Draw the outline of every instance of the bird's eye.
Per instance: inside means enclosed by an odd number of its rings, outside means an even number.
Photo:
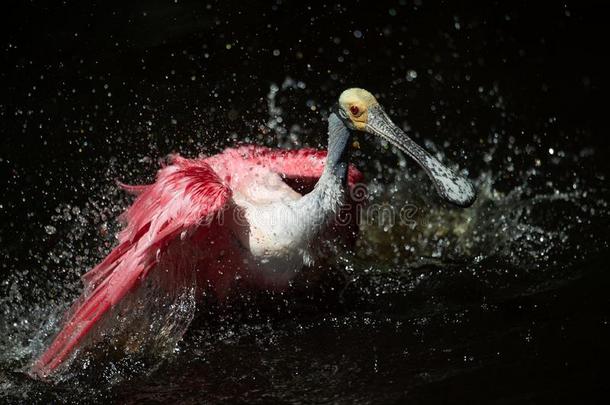
[[[360,110],[356,105],[352,105],[350,108],[350,113],[351,111],[352,115],[357,116],[360,112]]]

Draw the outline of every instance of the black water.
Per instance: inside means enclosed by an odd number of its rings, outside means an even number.
[[[607,23],[600,2],[561,2],[546,5],[521,2],[472,3],[404,1],[310,5],[306,2],[207,2],[167,0],[128,5],[76,2],[9,2],[2,12],[0,127],[2,188],[0,204],[0,400],[9,403],[45,403],[52,402],[185,403],[606,403],[609,325],[608,173],[605,88]],[[201,308],[184,340],[163,358],[83,365],[52,385],[32,380],[19,371],[42,349],[64,309],[79,292],[78,277],[110,251],[118,225],[115,219],[130,200],[116,189],[115,178],[134,183],[151,181],[161,158],[173,151],[192,156],[211,154],[240,141],[286,147],[325,146],[325,113],[344,88],[361,86],[375,92],[392,117],[419,142],[462,169],[476,181],[481,193],[474,207],[460,212],[440,203],[417,167],[373,140],[362,138],[354,160],[367,175],[370,204],[416,208],[408,225],[374,220],[365,225],[355,254],[340,256],[316,284],[299,283],[283,295],[264,294],[236,297],[226,305]]]

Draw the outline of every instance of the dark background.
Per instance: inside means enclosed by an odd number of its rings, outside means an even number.
[[[407,110],[409,124],[423,134],[436,133],[459,144],[460,138],[481,139],[504,123],[503,131],[530,142],[534,134],[549,144],[595,146],[601,158],[608,150],[605,117],[608,102],[602,86],[607,70],[607,39],[602,2],[489,2],[458,4],[451,2],[350,2],[322,5],[305,2],[244,2],[152,1],[118,5],[111,2],[33,2],[9,2],[2,13],[3,27],[0,114],[2,135],[0,152],[4,199],[1,210],[2,238],[21,240],[36,230],[28,227],[33,218],[42,219],[61,201],[81,201],[110,158],[131,159],[135,156],[169,153],[182,147],[188,138],[205,137],[206,146],[230,144],[225,134],[253,134],[267,114],[263,98],[272,82],[281,83],[287,75],[303,81],[321,108],[313,114],[301,105],[294,107],[305,125],[324,133],[323,111],[345,87],[358,85],[382,95],[382,103]],[[478,97],[478,87],[497,87],[507,108],[494,108],[495,98]],[[407,70],[419,72],[417,80],[406,82]],[[607,158],[592,163],[607,166]]]
[[[393,115],[406,120],[418,139],[420,134],[451,142],[451,159],[460,164],[487,151],[489,135],[496,133],[518,145],[534,145],[542,150],[595,151],[578,163],[578,174],[603,183],[610,167],[607,126],[608,17],[603,2],[512,2],[348,1],[324,5],[302,1],[165,1],[138,2],[34,1],[4,3],[1,17],[3,33],[0,50],[0,242],[2,246],[2,273],[37,267],[40,256],[31,255],[32,247],[49,250],[57,241],[42,235],[59,203],[82,204],[100,185],[112,183],[114,176],[130,182],[151,181],[158,158],[177,150],[189,156],[215,152],[240,140],[275,144],[274,135],[264,128],[268,114],[265,98],[271,83],[281,84],[287,76],[306,83],[305,90],[288,96],[289,114],[306,129],[302,142],[323,147],[326,110],[345,87],[358,86],[372,90]],[[432,385],[418,392],[418,398],[440,400],[492,400],[504,396],[512,401],[579,399],[581,394],[589,400],[606,389],[604,344],[597,336],[604,327],[579,321],[592,311],[601,317],[605,312],[607,276],[594,276],[563,291],[567,298],[551,307],[573,320],[567,345],[545,354],[532,364],[519,363],[462,376],[445,386]],[[497,161],[496,173],[512,163],[516,168],[500,176],[497,187],[511,189],[520,170],[531,164],[531,159],[515,157],[510,161]],[[108,165],[123,160],[131,162],[106,176]],[[606,268],[605,255],[583,266]],[[476,163],[467,165],[474,176],[484,168]],[[557,177],[561,168],[549,169],[548,180]],[[575,367],[559,370],[557,365],[570,362]],[[507,319],[508,324],[521,316],[513,312]],[[146,157],[141,167],[132,163]],[[411,69],[418,76],[409,80]],[[504,393],[497,397],[493,387]]]

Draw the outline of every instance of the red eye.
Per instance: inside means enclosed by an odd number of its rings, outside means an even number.
[[[350,113],[351,111],[352,115],[358,115],[360,111],[358,107],[356,105],[352,105],[350,108]]]

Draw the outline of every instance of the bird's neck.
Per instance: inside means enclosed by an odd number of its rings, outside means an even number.
[[[352,140],[352,133],[338,117],[334,113],[329,116],[329,134],[328,149],[324,172],[316,186],[331,178],[338,181],[344,188],[347,184],[347,177],[349,165],[350,152],[350,148]]]
[[[320,226],[335,218],[344,201],[345,192],[347,185],[347,178],[349,165],[350,149],[352,138],[352,133],[338,117],[334,113],[329,116],[328,122],[329,124],[329,136],[328,151],[324,171],[313,190],[302,198],[302,212],[313,221],[317,221]]]

